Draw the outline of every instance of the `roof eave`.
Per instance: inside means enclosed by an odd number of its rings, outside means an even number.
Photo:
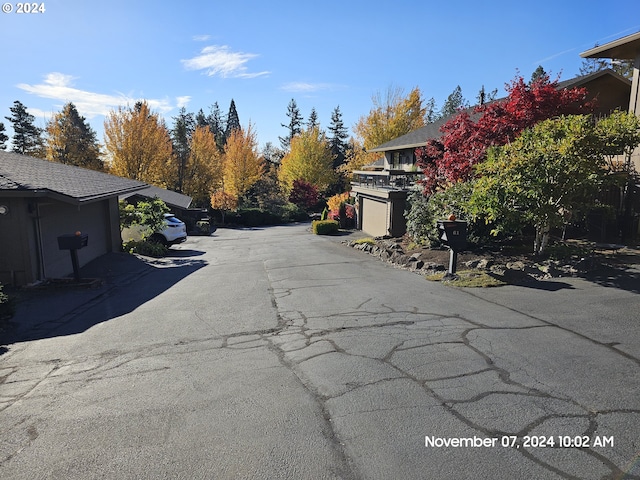
[[[416,148],[426,146],[427,140],[423,142],[403,145],[396,145],[384,147],[384,146],[368,150],[368,152],[373,152],[373,153],[390,151],[393,150],[398,150]]]
[[[137,191],[146,187],[146,184],[138,187],[132,187],[113,192],[97,195],[81,197],[74,197],[51,190],[47,189],[20,189],[0,190],[0,195],[8,197],[51,198],[66,203],[76,205],[80,205],[111,198],[124,194]]]
[[[595,47],[579,54],[583,58],[604,58],[627,59],[635,59],[640,53],[640,32],[630,35],[624,37],[600,46]]]

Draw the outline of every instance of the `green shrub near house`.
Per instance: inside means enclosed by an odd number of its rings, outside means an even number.
[[[147,240],[131,240],[123,244],[123,251],[127,253],[135,253],[140,255],[159,258],[165,256],[169,249],[164,245],[160,243]]]
[[[319,235],[328,235],[337,233],[339,225],[338,221],[332,220],[316,220],[312,222],[312,233]]]

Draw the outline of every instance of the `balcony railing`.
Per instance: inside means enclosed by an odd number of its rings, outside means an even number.
[[[373,189],[400,190],[411,190],[416,186],[416,182],[424,177],[421,172],[411,172],[399,170],[392,170],[390,171],[357,171],[353,172],[353,179],[351,183],[354,186]]]

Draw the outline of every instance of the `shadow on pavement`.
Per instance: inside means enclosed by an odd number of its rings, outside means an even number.
[[[488,273],[493,277],[503,281],[510,285],[546,291],[553,292],[565,289],[574,289],[574,287],[568,283],[554,280],[538,280],[521,271],[513,270],[506,270],[503,276],[492,273]]]
[[[604,266],[597,270],[581,275],[580,278],[597,284],[601,286],[622,289],[633,293],[640,294],[640,272],[638,268],[634,268],[619,266]]]
[[[93,261],[81,269],[81,278],[98,278],[103,281],[101,286],[92,289],[75,287],[71,284],[63,287],[25,289],[15,292],[17,299],[16,313],[5,330],[0,330],[0,355],[6,353],[12,344],[81,333],[98,324],[126,314],[132,311],[161,294],[194,272],[207,265],[206,261],[195,258],[205,252],[189,250],[170,250],[169,256],[159,259],[142,258],[125,254],[108,254]]]

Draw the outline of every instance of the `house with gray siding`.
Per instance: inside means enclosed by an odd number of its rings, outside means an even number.
[[[417,182],[423,177],[416,164],[415,149],[426,145],[429,140],[441,138],[440,128],[452,117],[448,117],[432,123],[369,150],[382,156],[377,166],[353,172],[351,196],[356,197],[358,228],[373,236],[385,236],[398,237],[406,233],[406,220],[404,214],[407,207],[407,199],[409,192],[421,188]],[[587,91],[587,100],[597,99],[596,115],[606,115],[615,110],[628,110],[633,82],[608,69],[558,83],[558,89],[584,87]],[[481,116],[470,108],[468,112],[473,120]]]
[[[88,235],[88,245],[77,251],[80,266],[106,253],[120,251],[121,243],[118,204],[118,196],[128,194],[147,187],[146,183],[119,177],[96,171],[53,162],[9,152],[0,151],[0,284],[20,286],[48,279],[69,276],[73,271],[69,250],[60,250],[57,237],[78,232]]]

